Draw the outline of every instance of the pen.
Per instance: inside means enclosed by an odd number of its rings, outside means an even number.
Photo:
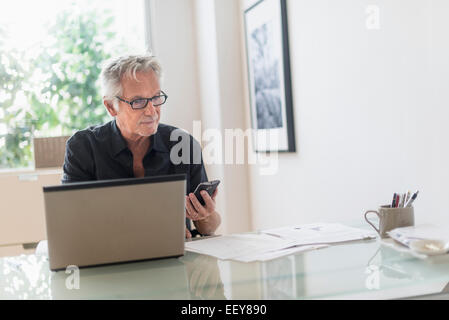
[[[398,207],[402,207],[403,205],[403,194],[399,194],[399,196]]]
[[[404,207],[405,207],[410,198],[411,193],[408,189],[405,196]]]
[[[413,202],[416,198],[419,192],[420,191],[416,191],[412,196],[410,199],[407,203],[406,207],[410,207]]]
[[[391,207],[391,208],[395,208],[396,200],[396,193],[394,193],[392,202]]]

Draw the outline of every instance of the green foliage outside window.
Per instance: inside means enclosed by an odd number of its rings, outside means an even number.
[[[32,138],[41,135],[70,135],[75,131],[94,125],[103,123],[109,119],[102,102],[99,79],[102,63],[113,54],[120,52],[124,47],[119,45],[113,46],[115,34],[109,30],[114,21],[112,14],[104,11],[78,12],[74,10],[62,11],[48,30],[49,40],[42,45],[34,59],[27,58],[25,53],[5,48],[1,40],[6,34],[6,30],[0,30],[0,127],[7,128],[7,133],[0,133],[0,168],[25,167],[32,165]]]
[[[18,94],[22,89],[22,84],[29,74],[22,66],[23,54],[13,50],[6,50],[5,46],[2,40],[6,33],[5,29],[0,29],[0,125],[3,124],[3,128],[8,127],[8,134],[0,136],[0,167],[17,166],[25,166],[27,161],[31,156],[30,148],[25,145],[29,139],[30,131],[25,128],[23,124],[27,121],[32,128],[32,120],[28,114],[19,108],[13,106]]]

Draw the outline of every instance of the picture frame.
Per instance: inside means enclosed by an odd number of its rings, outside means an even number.
[[[287,12],[286,0],[259,0],[244,10],[244,19],[247,65],[250,105],[251,123],[253,130],[253,147],[256,152],[296,152],[291,78],[288,33]]]

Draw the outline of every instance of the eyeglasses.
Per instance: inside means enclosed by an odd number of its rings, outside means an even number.
[[[146,107],[149,101],[151,101],[154,107],[160,106],[165,103],[168,97],[162,90],[160,95],[149,98],[139,98],[132,101],[128,101],[116,96],[117,99],[130,105],[132,109],[142,109]]]

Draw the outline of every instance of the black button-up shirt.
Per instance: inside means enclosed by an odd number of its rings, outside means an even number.
[[[133,165],[133,156],[114,120],[103,125],[91,127],[77,132],[67,141],[63,173],[62,183],[127,178],[134,178]],[[150,146],[143,160],[143,164],[145,171],[145,176],[153,176],[185,173],[187,178],[186,194],[193,192],[199,183],[208,181],[201,154],[201,148],[197,141],[188,133],[172,126],[159,124],[157,132],[150,137]],[[173,163],[170,158],[170,151],[176,144],[181,143],[186,146],[185,141],[189,141],[187,147],[183,149],[178,146],[176,150],[181,159],[190,159],[177,164]],[[169,140],[173,130],[178,130],[175,135],[178,139],[174,141]],[[188,157],[182,155],[183,151],[190,153]],[[186,224],[190,230],[190,223]]]

